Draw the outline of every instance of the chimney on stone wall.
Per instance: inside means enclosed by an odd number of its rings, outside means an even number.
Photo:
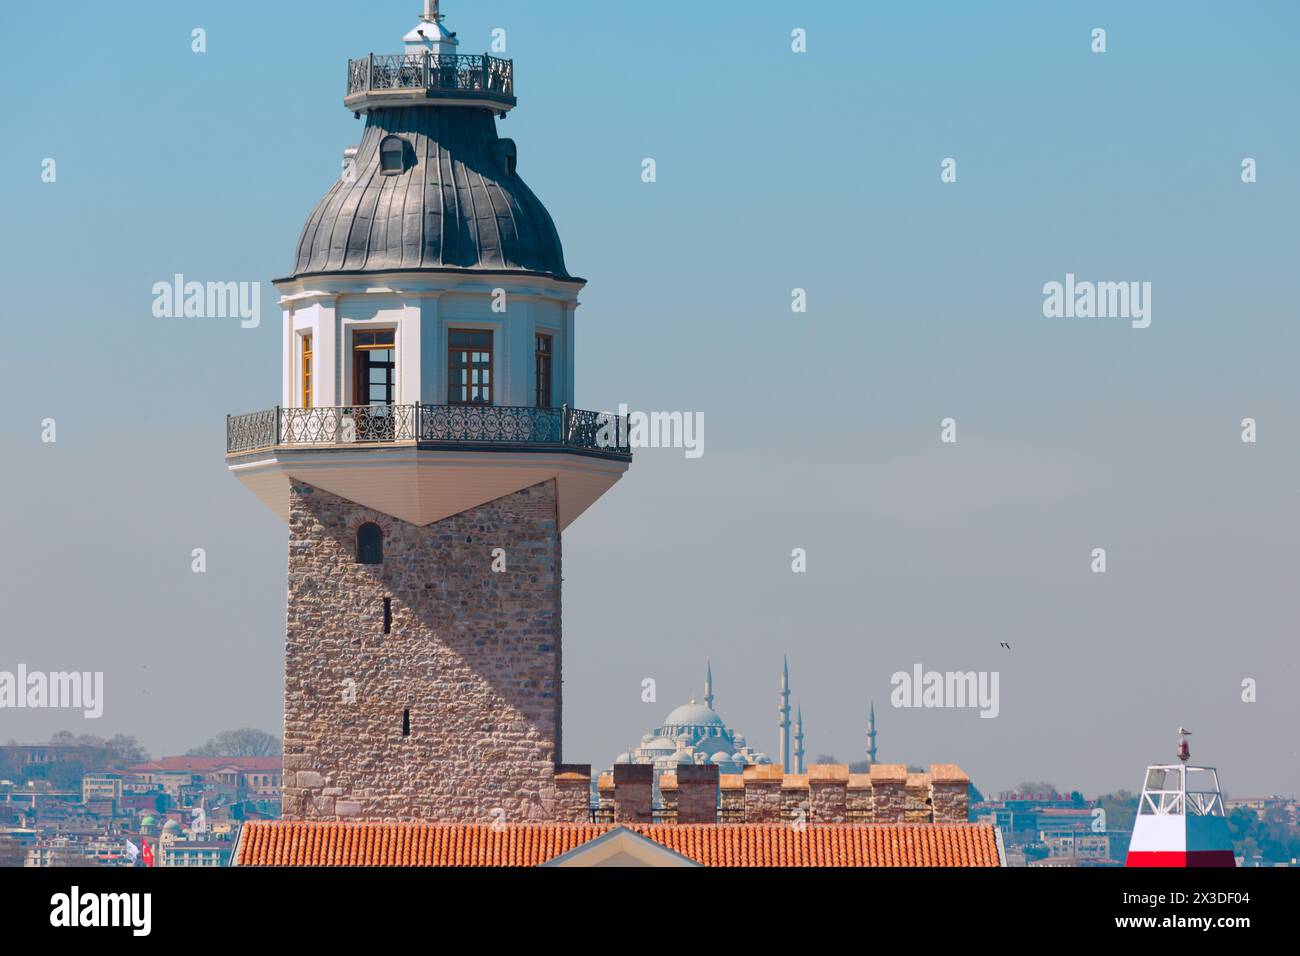
[[[846,822],[860,824],[873,822],[874,818],[871,778],[869,773],[849,774],[846,790]]]
[[[613,783],[614,823],[635,823],[648,824],[653,822],[652,807],[654,768],[651,764],[628,764],[620,763],[613,766]]]
[[[843,764],[814,764],[809,769],[808,777],[810,809],[809,822],[818,823],[843,823],[847,821],[847,790],[849,779],[848,766]]]
[[[746,765],[743,772],[745,811],[744,822],[749,823],[774,823],[781,822],[781,789],[784,775],[782,766],[777,764]]]
[[[598,802],[597,823],[612,823],[614,819],[614,780],[612,772],[603,772],[599,775],[597,784]]]
[[[907,768],[905,764],[875,764],[870,767],[873,802],[873,823],[904,823],[906,816],[906,802]]]
[[[659,811],[659,818],[661,823],[674,824],[678,822],[679,791],[678,776],[677,772],[665,771],[659,775],[658,785],[660,798]]]
[[[907,776],[905,821],[911,823],[932,822],[931,788],[931,781],[929,772],[909,772]]]
[[[556,794],[555,809],[555,818],[558,822],[573,823],[587,823],[591,821],[590,800],[591,768],[590,764],[557,764],[555,770],[555,788]]]
[[[780,821],[785,822],[802,821],[806,823],[810,818],[808,799],[808,778],[806,774],[791,774],[783,774],[780,793]]]
[[[969,777],[955,764],[935,764],[930,767],[932,809],[934,823],[966,823],[969,818]]]
[[[712,824],[718,821],[719,772],[716,764],[679,765],[676,773],[677,791],[677,822],[681,824],[704,823]]]
[[[743,774],[722,774],[719,779],[720,807],[719,813],[720,823],[745,823],[745,788]]]

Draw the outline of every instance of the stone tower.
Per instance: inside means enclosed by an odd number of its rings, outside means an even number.
[[[554,820],[557,765],[561,758],[561,532],[622,476],[632,458],[614,416],[574,410],[574,312],[584,280],[569,275],[552,217],[520,177],[515,143],[498,135],[496,124],[515,104],[512,61],[459,53],[435,1],[429,2],[400,55],[373,55],[348,62],[346,108],[366,120],[359,145],[346,149],[342,174],[311,214],[300,236],[291,274],[275,281],[283,313],[283,383],[278,407],[228,419],[228,468],[289,524],[284,700],[284,816],[289,819]]]

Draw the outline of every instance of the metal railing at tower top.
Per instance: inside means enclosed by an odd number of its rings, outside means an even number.
[[[281,407],[227,418],[227,454],[284,446],[342,446],[372,443],[411,443],[522,446],[583,450],[630,460],[627,419],[611,413],[586,411],[562,406],[554,409],[517,406],[407,404],[403,405],[332,406],[296,408]]]
[[[364,58],[349,60],[347,95],[380,90],[459,91],[496,94],[513,99],[513,61],[486,55],[422,54],[369,55]]]

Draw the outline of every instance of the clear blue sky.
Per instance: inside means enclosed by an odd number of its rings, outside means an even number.
[[[882,760],[959,762],[986,791],[1037,778],[1088,791],[1136,786],[1144,763],[1171,756],[1180,722],[1234,792],[1300,791],[1296,742],[1297,302],[1300,10],[1294,3],[644,3],[448,0],[443,6],[467,53],[488,49],[492,28],[505,27],[521,104],[501,126],[519,145],[519,170],[555,216],[571,271],[590,280],[579,315],[578,405],[704,411],[705,458],[654,450],[565,536],[565,759],[605,766],[699,687],[712,656],[720,712],[758,747],[775,751],[778,668],[787,651],[811,753],[860,759],[868,701],[876,700]],[[418,0],[274,2],[0,6],[3,331],[0,437],[5,496],[0,668],[105,670],[106,716],[93,723],[54,713],[0,711],[0,739],[44,738],[54,731],[137,734],[154,753],[180,751],[234,725],[279,730],[285,530],[222,466],[224,416],[275,404],[281,358],[273,288],[263,285],[263,323],[153,318],[151,285],[160,279],[269,280],[287,273],[298,230],[362,128],[341,105],[347,57],[396,50],[421,8]],[[928,668],[1001,671],[1001,715],[891,709],[889,675],[919,662]],[[1041,287],[1066,276],[1153,283],[1153,325],[1043,318]],[[958,419],[958,445],[939,446],[939,420]],[[808,549],[809,574],[790,574],[790,548]],[[1109,549],[1107,576],[1087,570],[1094,546]],[[1259,420],[1258,445],[1238,441],[1244,416]],[[208,574],[189,573],[193,547],[208,549]],[[58,420],[58,444],[39,443],[42,418]],[[808,289],[809,313],[790,313],[793,287]],[[939,183],[942,158],[957,158],[958,183]],[[791,28],[807,29],[808,53],[790,53]],[[659,702],[641,703],[641,678],[658,680]],[[1257,159],[1259,182],[1241,184],[1240,161]],[[1240,681],[1259,680],[1258,703],[1241,703]],[[642,158],[657,159],[658,183],[641,183]],[[1108,53],[1088,49],[1095,26],[1107,29]],[[208,53],[190,52],[192,28],[206,29]],[[44,157],[57,160],[57,183],[40,182]]]

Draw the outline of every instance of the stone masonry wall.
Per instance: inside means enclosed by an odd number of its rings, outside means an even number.
[[[491,820],[499,807],[505,823],[556,819],[554,768],[560,749],[561,552],[554,481],[544,482],[424,527],[412,525],[294,480],[291,486],[285,674],[284,819],[446,820]],[[356,530],[363,522],[376,522],[383,531],[383,564],[356,564]],[[492,571],[494,548],[505,549],[506,571]],[[383,634],[384,598],[391,599],[391,632]],[[403,736],[403,711],[409,712],[409,736]]]
[[[679,823],[716,823],[718,818],[719,773],[716,765],[681,765],[677,772],[677,819]]]

